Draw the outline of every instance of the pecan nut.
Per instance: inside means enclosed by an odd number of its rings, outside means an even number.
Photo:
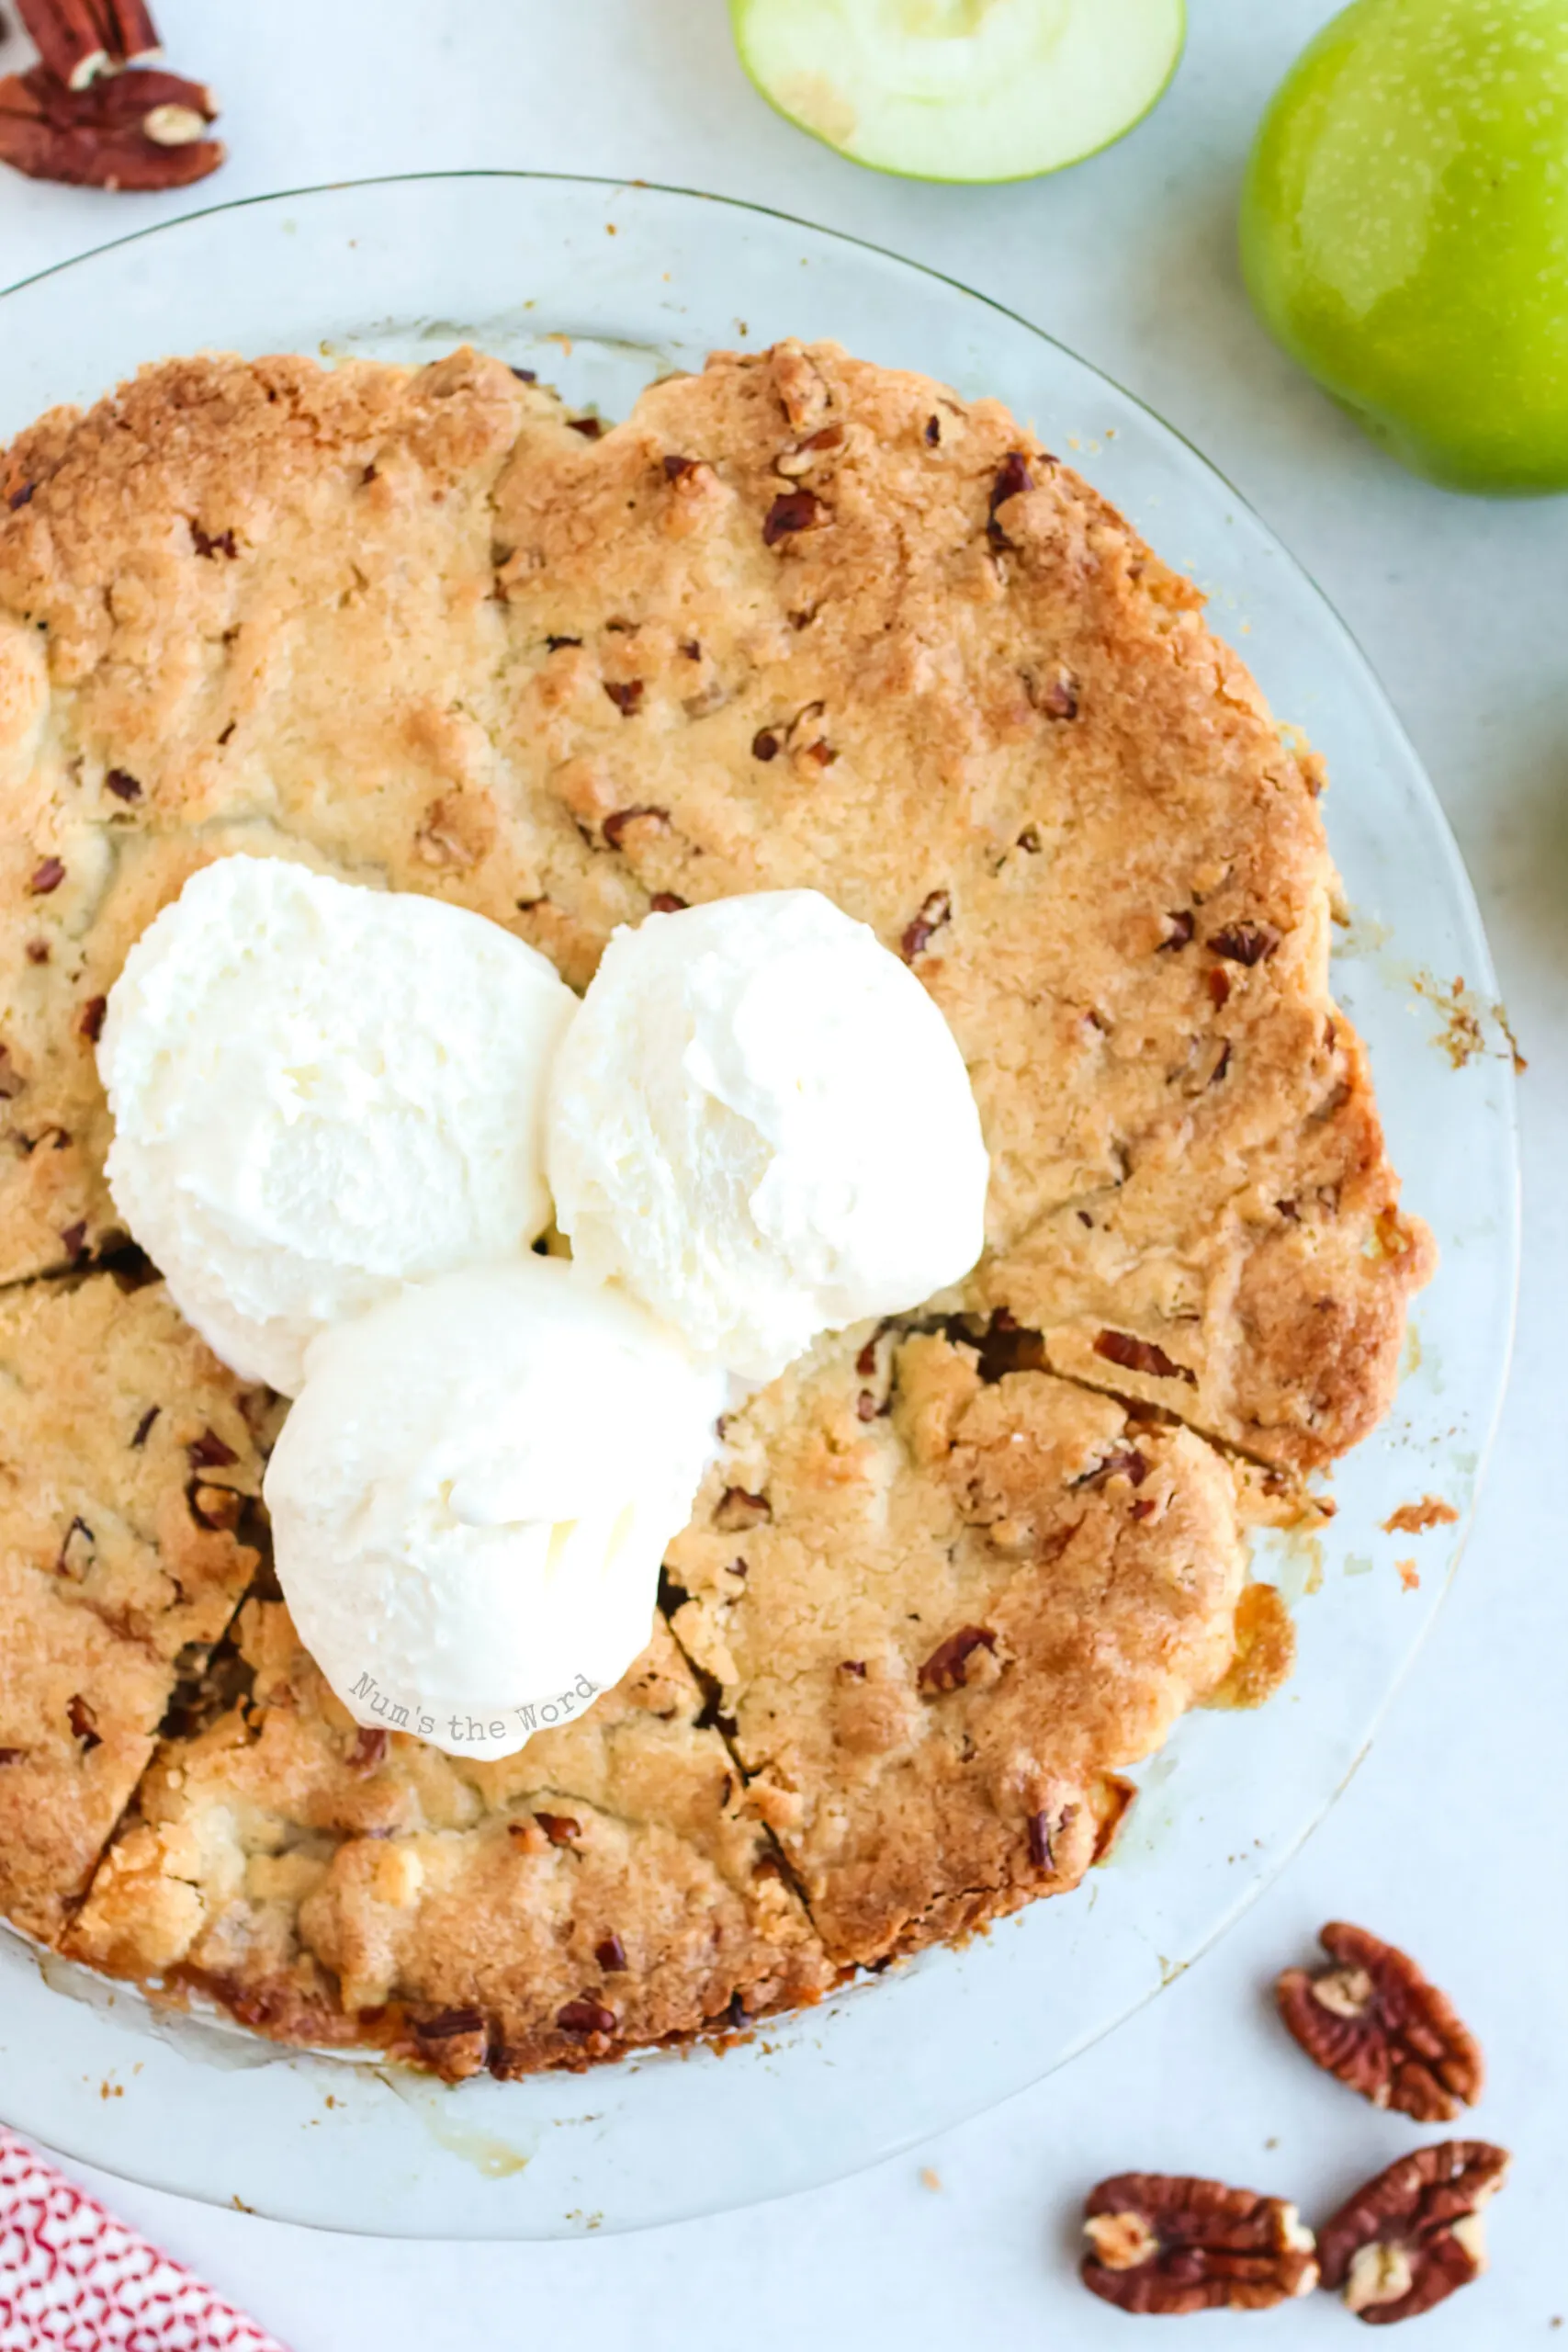
[[[153,60],[160,54],[159,38],[144,0],[18,0],[18,15],[38,48],[45,68],[73,92],[86,88],[101,75]]]
[[[29,176],[69,184],[132,191],[161,191],[189,186],[214,172],[224,160],[225,149],[204,134],[216,114],[216,102],[205,86],[159,71],[132,68],[74,91],[42,66],[0,80],[0,160]]]
[[[1481,2093],[1484,2072],[1481,2048],[1447,1999],[1406,1954],[1351,1924],[1332,1921],[1321,1929],[1320,1940],[1333,1965],[1325,1969],[1290,1968],[1278,1978],[1276,1995],[1281,2019],[1299,2044],[1315,2063],[1378,2107],[1391,2107],[1424,2123],[1453,2120],[1462,2105],[1473,2105]]]
[[[1079,2272],[1086,2286],[1102,2299],[1134,2314],[1182,2315],[1211,2309],[1261,2310],[1310,2292],[1318,2279],[1314,2237],[1288,2201],[1201,2178],[1132,2173],[1103,2180],[1086,2199],[1084,2230],[1089,2245]]]
[[[1357,2190],[1319,2233],[1322,2282],[1327,2289],[1342,2289],[1347,2307],[1368,2324],[1389,2324],[1418,2316],[1480,2275],[1486,2266],[1482,2209],[1505,2184],[1510,2161],[1508,2152],[1483,2143],[1449,2142],[1428,2147],[1398,2160]]]

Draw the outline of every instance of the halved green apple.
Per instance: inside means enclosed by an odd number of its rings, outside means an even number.
[[[1179,62],[1185,33],[1185,0],[730,0],[731,25],[740,61],[760,92],[787,119],[856,163],[901,175],[954,182],[993,182],[1038,176],[1081,160],[1126,133],[1156,104]]]

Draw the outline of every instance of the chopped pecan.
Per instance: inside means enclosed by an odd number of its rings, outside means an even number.
[[[987,536],[994,547],[1004,548],[1013,545],[998,520],[999,508],[1012,499],[1032,489],[1033,481],[1023,452],[1014,449],[1007,454],[993,481],[987,510]]]
[[[1190,909],[1168,913],[1166,919],[1169,927],[1164,939],[1160,942],[1156,952],[1168,952],[1182,948],[1191,941],[1195,931],[1195,918]]]
[[[1171,1359],[1158,1344],[1116,1330],[1101,1329],[1093,1343],[1095,1353],[1124,1369],[1153,1377],[1179,1378],[1195,1386],[1196,1375],[1190,1369]]]
[[[92,1527],[79,1515],[73,1518],[67,1530],[55,1562],[55,1573],[81,1581],[93,1559],[96,1540]]]
[[[1276,1989],[1280,2017],[1296,2041],[1314,2062],[1378,2107],[1393,2107],[1424,2123],[1453,2120],[1462,2105],[1474,2105],[1483,2087],[1483,2064],[1480,2048],[1446,1997],[1404,1953],[1352,1924],[1333,1921],[1323,1928],[1319,1939],[1333,1965],[1325,1969],[1292,1968],[1279,1977]]]
[[[202,86],[160,72],[133,69],[73,90],[43,65],[0,81],[0,159],[31,177],[114,189],[155,191],[187,186],[208,175],[224,161],[224,147],[203,136],[217,109],[210,93]]]
[[[626,718],[635,715],[641,707],[645,690],[644,680],[633,679],[626,682],[604,681],[604,691]]]
[[[1243,920],[1221,929],[1208,937],[1206,944],[1213,953],[1245,967],[1252,967],[1270,957],[1280,944],[1282,933],[1267,922]]]
[[[77,1025],[79,1035],[88,1042],[96,1045],[100,1036],[107,1013],[107,996],[97,995],[87,1000],[79,1017]]]
[[[536,1809],[533,1816],[544,1831],[550,1844],[558,1847],[573,1845],[581,1839],[581,1825],[576,1817]]]
[[[65,865],[57,855],[50,855],[42,860],[33,872],[28,882],[29,894],[37,896],[49,895],[54,891],[65,878]]]
[[[206,1428],[197,1438],[187,1445],[186,1451],[192,1467],[197,1469],[232,1465],[238,1459],[237,1453],[209,1428]]]
[[[80,1743],[85,1756],[102,1742],[97,1728],[97,1717],[91,1704],[79,1693],[70,1699],[67,1712],[71,1733]]]
[[[672,453],[664,455],[662,460],[662,469],[667,480],[673,482],[694,470],[699,461],[685,455]]]
[[[923,437],[927,447],[933,447],[940,446],[942,437],[940,418],[933,413],[927,418],[923,430]]]
[[[239,552],[235,534],[231,526],[219,533],[209,533],[192,519],[189,526],[193,546],[197,556],[208,560],[221,556],[228,560],[236,560]]]
[[[997,1637],[995,1632],[983,1626],[964,1625],[947,1636],[919,1668],[919,1680],[921,1690],[928,1693],[951,1692],[964,1686],[967,1679],[967,1661],[977,1648],[995,1655]]]
[[[133,1449],[140,1449],[144,1446],[150,1432],[160,1413],[161,1408],[154,1404],[145,1409],[139,1420],[130,1443]]]
[[[684,910],[689,903],[677,894],[666,891],[653,893],[649,909],[653,913],[667,914]]]
[[[1114,1476],[1124,1476],[1134,1487],[1141,1486],[1148,1473],[1147,1459],[1136,1447],[1128,1445],[1115,1448],[1072,1483],[1078,1488],[1094,1488],[1104,1486]]]
[[[1079,682],[1073,673],[1059,665],[1052,675],[1044,678],[1032,672],[1024,673],[1025,692],[1030,704],[1044,717],[1059,721],[1070,721],[1079,716],[1081,690]]]
[[[604,435],[604,427],[601,419],[592,414],[568,420],[569,428],[590,441],[596,441]]]
[[[840,448],[845,440],[845,429],[841,423],[833,423],[823,426],[790,449],[781,452],[775,461],[775,470],[786,479],[795,480],[810,470],[822,453]]]
[[[243,1510],[244,1497],[233,1488],[193,1479],[186,1489],[188,1508],[197,1524],[210,1532],[231,1532],[237,1527]]]
[[[714,1511],[713,1525],[723,1532],[739,1532],[770,1521],[773,1515],[768,1495],[751,1493],[738,1487],[730,1487],[725,1490]]]
[[[610,1932],[596,1945],[594,1956],[600,1967],[605,1973],[624,1972],[627,1966],[627,1959],[624,1944],[617,1934]]]
[[[73,1264],[79,1263],[87,1254],[86,1224],[85,1220],[78,1220],[61,1231],[60,1238],[69,1261]]]
[[[389,1735],[383,1727],[357,1727],[344,1760],[351,1770],[367,1772],[377,1768],[385,1758],[389,1744]]]
[[[1324,2226],[1319,2235],[1323,2286],[1343,2290],[1347,2306],[1368,2324],[1390,2324],[1420,2315],[1479,2276],[1486,2267],[1482,2209],[1506,2183],[1510,2160],[1506,2151],[1483,2143],[1450,2142],[1425,2148],[1396,2161],[1357,2190]]]
[[[637,805],[613,812],[604,819],[602,829],[606,842],[617,852],[622,849],[626,831],[636,820],[646,820],[666,826],[669,821],[669,810],[650,805]]]
[[[618,2022],[615,2013],[603,2004],[591,1998],[581,1998],[568,2002],[557,2012],[556,2024],[560,2030],[575,2036],[615,2035]]]
[[[1078,1812],[1077,1804],[1067,1804],[1056,1815],[1043,1809],[1032,1813],[1027,1819],[1027,1838],[1030,1860],[1034,1868],[1050,1871],[1055,1868],[1054,1841],[1066,1832]]]
[[[1284,2200],[1207,2179],[1134,2173],[1103,2180],[1086,2199],[1084,2232],[1090,2245],[1080,2269],[1084,2284],[1103,2300],[1134,2314],[1182,2315],[1211,2309],[1261,2310],[1310,2292],[1318,2280],[1313,2234],[1300,2222],[1295,2207]]]
[[[779,494],[774,498],[763,521],[762,537],[764,545],[771,548],[785,537],[817,527],[827,519],[828,510],[810,489],[801,487]]]
[[[141,798],[142,789],[141,783],[126,770],[117,767],[109,770],[105,776],[106,788],[123,802],[130,803]]]
[[[485,2016],[479,2008],[471,2007],[458,2007],[443,2010],[414,2021],[414,2031],[422,2041],[435,2041],[482,2032],[485,2029]]]
[[[952,906],[950,892],[940,889],[928,894],[917,916],[904,931],[900,943],[900,950],[905,961],[911,962],[925,950],[934,933],[951,921]]]

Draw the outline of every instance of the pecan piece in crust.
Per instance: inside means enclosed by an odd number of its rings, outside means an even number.
[[[1479,2045],[1445,1996],[1404,1953],[1350,1923],[1330,1922],[1320,1931],[1320,1940],[1333,1965],[1325,1969],[1292,1968],[1279,1977],[1275,1992],[1281,2018],[1298,2043],[1315,2063],[1378,2107],[1392,2107],[1424,2123],[1453,2120],[1462,2105],[1474,2105],[1483,2083],[1483,2062]]]
[[[1158,1344],[1130,1334],[1103,1329],[1094,1341],[1095,1353],[1124,1369],[1153,1377],[1178,1378],[1195,1385],[1196,1376],[1190,1369],[1170,1358]]]
[[[1079,2271],[1085,2285],[1102,2299],[1134,2314],[1181,2315],[1211,2309],[1261,2310],[1312,2291],[1319,2277],[1313,2233],[1300,2222],[1295,2207],[1283,2199],[1201,2178],[1133,2173],[1103,2180],[1086,2199],[1084,2229],[1090,2246]]]
[[[927,1694],[952,1692],[966,1684],[969,1660],[975,1651],[982,1649],[994,1655],[997,1638],[994,1630],[976,1625],[964,1625],[944,1639],[919,1668],[919,1689]]]
[[[801,487],[779,494],[773,501],[763,522],[762,536],[764,545],[771,548],[785,538],[818,526],[828,519],[828,511],[811,490]]]
[[[1388,2325],[1423,2313],[1476,2278],[1486,2267],[1482,2210],[1507,2178],[1508,2152],[1483,2143],[1450,2142],[1427,2147],[1398,2160],[1357,2190],[1320,2232],[1322,2283],[1327,2289],[1343,2289],[1346,2304],[1361,2321]]]

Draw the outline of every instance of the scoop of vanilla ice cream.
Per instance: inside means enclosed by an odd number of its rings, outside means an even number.
[[[301,1385],[303,1349],[316,1331],[389,1295],[402,1281],[524,1250],[549,1221],[541,1126],[547,1070],[576,1002],[547,959],[487,919],[428,898],[349,886],[288,861],[231,855],[201,869],[138,940],[111,991],[97,1057],[115,1125],[106,1171],[118,1212],[160,1269],[180,1310],[233,1370],[292,1396]]]
[[[356,1722],[407,1730],[452,1753],[509,1754],[538,1730],[571,1718],[629,1668],[650,1639],[661,1555],[685,1521],[715,1444],[724,1385],[630,1298],[586,1283],[566,1261],[532,1256],[446,1273],[318,1336],[307,1349],[305,1384],[288,1418],[264,1481],[280,1583],[300,1636]]]
[[[771,1379],[822,1330],[915,1306],[970,1270],[981,1250],[988,1162],[964,1064],[942,1012],[908,967],[819,892],[797,890],[720,899],[615,932],[558,1053],[548,1095],[547,1170],[559,1223],[581,1268],[618,1282],[680,1332],[699,1355],[752,1382]]]

